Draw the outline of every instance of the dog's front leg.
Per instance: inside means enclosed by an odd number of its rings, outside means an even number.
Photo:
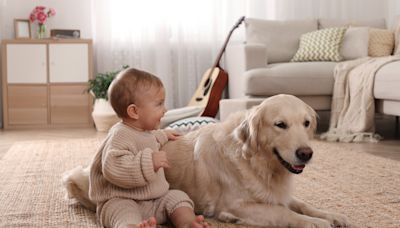
[[[294,227],[302,227],[306,228],[310,227],[319,228],[332,228],[328,221],[319,218],[311,217],[297,213],[293,211],[286,207],[279,205],[264,204],[254,203],[243,203],[245,204],[236,205],[233,209],[232,207],[225,212],[221,212],[220,215],[229,215],[229,218],[236,218],[232,221],[228,220],[226,221],[233,222],[243,224],[259,226],[263,226]],[[218,217],[221,219],[221,216]]]
[[[292,198],[292,200],[289,205],[290,209],[298,213],[306,215],[313,217],[321,218],[329,221],[331,225],[335,227],[339,226],[340,227],[345,227],[348,225],[348,221],[346,217],[343,215],[335,213],[332,213],[317,209],[310,205],[298,199],[294,198]]]

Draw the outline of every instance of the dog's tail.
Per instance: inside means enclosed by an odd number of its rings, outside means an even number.
[[[96,211],[96,204],[89,199],[89,171],[90,173],[89,167],[85,168],[79,166],[71,170],[67,171],[63,174],[62,181],[67,191],[67,198],[74,198],[81,204],[89,210]]]

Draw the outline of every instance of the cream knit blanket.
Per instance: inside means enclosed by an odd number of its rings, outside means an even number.
[[[375,128],[374,121],[375,106],[373,92],[374,81],[375,73],[384,65],[391,62],[400,60],[400,55],[393,56],[373,58],[368,57],[340,63],[334,68],[334,75],[335,81],[331,109],[331,115],[329,131],[321,135],[321,139],[329,141],[352,142],[377,142],[381,137],[374,133]]]

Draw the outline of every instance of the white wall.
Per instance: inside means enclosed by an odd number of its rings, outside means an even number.
[[[396,18],[400,16],[400,1],[398,0],[387,0],[387,17],[388,25],[391,29],[394,25],[395,21]]]
[[[276,18],[284,20],[290,19],[311,18],[328,18],[339,19],[362,20],[381,18],[386,18],[387,9],[387,2],[392,0],[276,0]]]
[[[81,29],[81,38],[91,38],[91,0],[2,0],[0,5],[2,13],[2,24],[1,39],[7,39],[14,38],[14,26],[13,22],[15,18],[28,19],[31,11],[36,6],[42,5],[48,7],[54,8],[57,14],[53,17],[49,18],[46,24],[47,29]],[[33,28],[32,33],[35,34],[36,23]]]

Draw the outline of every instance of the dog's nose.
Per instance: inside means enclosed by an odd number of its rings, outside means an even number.
[[[311,148],[309,147],[301,147],[303,148],[298,148],[296,151],[296,156],[300,161],[305,162],[309,161],[311,159],[313,152]]]

